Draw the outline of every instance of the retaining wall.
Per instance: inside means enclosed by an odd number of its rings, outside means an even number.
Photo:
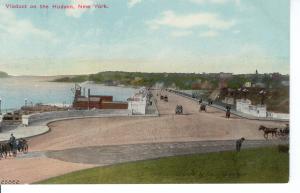
[[[278,119],[289,120],[290,117],[289,114],[282,113],[278,113],[268,112],[267,115],[267,117],[272,117],[270,118]]]
[[[95,117],[100,116],[104,117],[117,116],[130,116],[131,114],[130,110],[125,109],[123,110],[79,110],[63,111],[47,112],[34,114],[28,115],[23,115],[22,118],[22,124],[26,126],[36,122],[52,120],[61,119],[73,118],[82,117]]]

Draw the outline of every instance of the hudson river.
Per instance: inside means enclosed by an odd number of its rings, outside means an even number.
[[[73,95],[72,89],[76,85],[73,83],[66,83],[48,82],[49,78],[45,77],[13,77],[9,78],[0,78],[0,88],[1,108],[3,112],[7,109],[17,109],[24,105],[26,99],[28,105],[39,103],[48,104],[72,104],[74,93]],[[86,95],[89,87],[91,90],[91,94],[104,95],[112,95],[115,102],[116,101],[125,101],[137,91],[135,88],[122,87],[106,86],[98,84],[86,83],[81,86],[86,88]]]

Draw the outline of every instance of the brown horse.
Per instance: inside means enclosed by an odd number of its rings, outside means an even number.
[[[8,143],[0,143],[0,151],[1,157],[6,158],[6,157],[14,155],[13,147],[12,147],[10,143],[6,142]]]
[[[269,133],[270,135],[271,133],[272,137],[277,137],[277,130],[279,129],[275,128],[269,128],[262,125],[261,125],[258,130],[262,130],[264,133],[264,138],[267,139],[268,139]]]

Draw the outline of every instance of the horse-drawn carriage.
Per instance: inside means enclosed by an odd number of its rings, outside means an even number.
[[[286,124],[286,127],[284,128],[279,129],[278,133],[277,134],[278,136],[283,137],[288,137],[289,135],[289,124]]]
[[[268,139],[269,137],[269,133],[273,139],[275,137],[281,137],[279,138],[286,139],[284,138],[289,137],[289,126],[287,123],[287,126],[285,128],[281,129],[275,128],[271,128],[261,125],[260,126],[258,130],[261,131],[265,132],[264,133],[263,135],[265,139]]]
[[[28,151],[28,144],[26,140],[22,138],[15,140],[13,143],[9,142],[0,143],[0,159],[3,158],[7,158],[5,157],[11,156],[16,157],[18,152],[21,153],[22,151],[25,155]]]
[[[168,102],[168,96],[166,94],[164,97],[164,101],[167,102]]]
[[[182,105],[177,105],[175,110],[175,114],[183,114],[183,109]]]
[[[201,112],[204,111],[206,112],[207,108],[207,105],[203,104],[201,104],[200,107],[199,111]]]

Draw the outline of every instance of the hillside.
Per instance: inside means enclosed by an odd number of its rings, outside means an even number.
[[[207,88],[211,88],[216,86],[217,84],[213,84],[212,81],[208,81],[208,79],[204,77],[200,74],[192,73],[153,73],[131,72],[114,72],[109,71],[105,72],[100,72],[96,74],[72,76],[68,76],[54,80],[57,82],[76,82],[93,81],[96,83],[101,83],[107,85],[119,85],[142,86],[152,86],[158,84],[165,87],[170,87],[184,89],[192,89],[194,86],[201,87],[202,84]],[[197,84],[201,83],[200,86]]]
[[[247,88],[249,91],[246,98],[250,99],[254,104],[260,104],[261,97],[257,94],[264,88],[267,92],[265,103],[266,103],[269,111],[288,113],[289,111],[289,85],[285,85],[281,82],[289,82],[289,75],[282,75],[278,73],[260,74],[239,74],[235,75],[228,73],[171,73],[154,73],[134,72],[108,71],[106,72],[100,72],[95,74],[85,75],[66,76],[55,79],[54,82],[76,82],[78,83],[87,81],[91,81],[111,86],[123,85],[130,86],[148,86],[146,87],[156,86],[172,88],[183,90],[206,90],[208,95],[217,90],[220,96],[219,100],[222,100],[226,97],[231,97],[242,98],[242,93],[234,94],[239,88],[243,88],[246,82],[253,84],[257,83],[264,86],[252,86]],[[207,97],[203,95],[202,98]],[[224,77],[225,74],[228,77]]]
[[[10,76],[5,72],[0,71],[0,78],[5,78]]]

